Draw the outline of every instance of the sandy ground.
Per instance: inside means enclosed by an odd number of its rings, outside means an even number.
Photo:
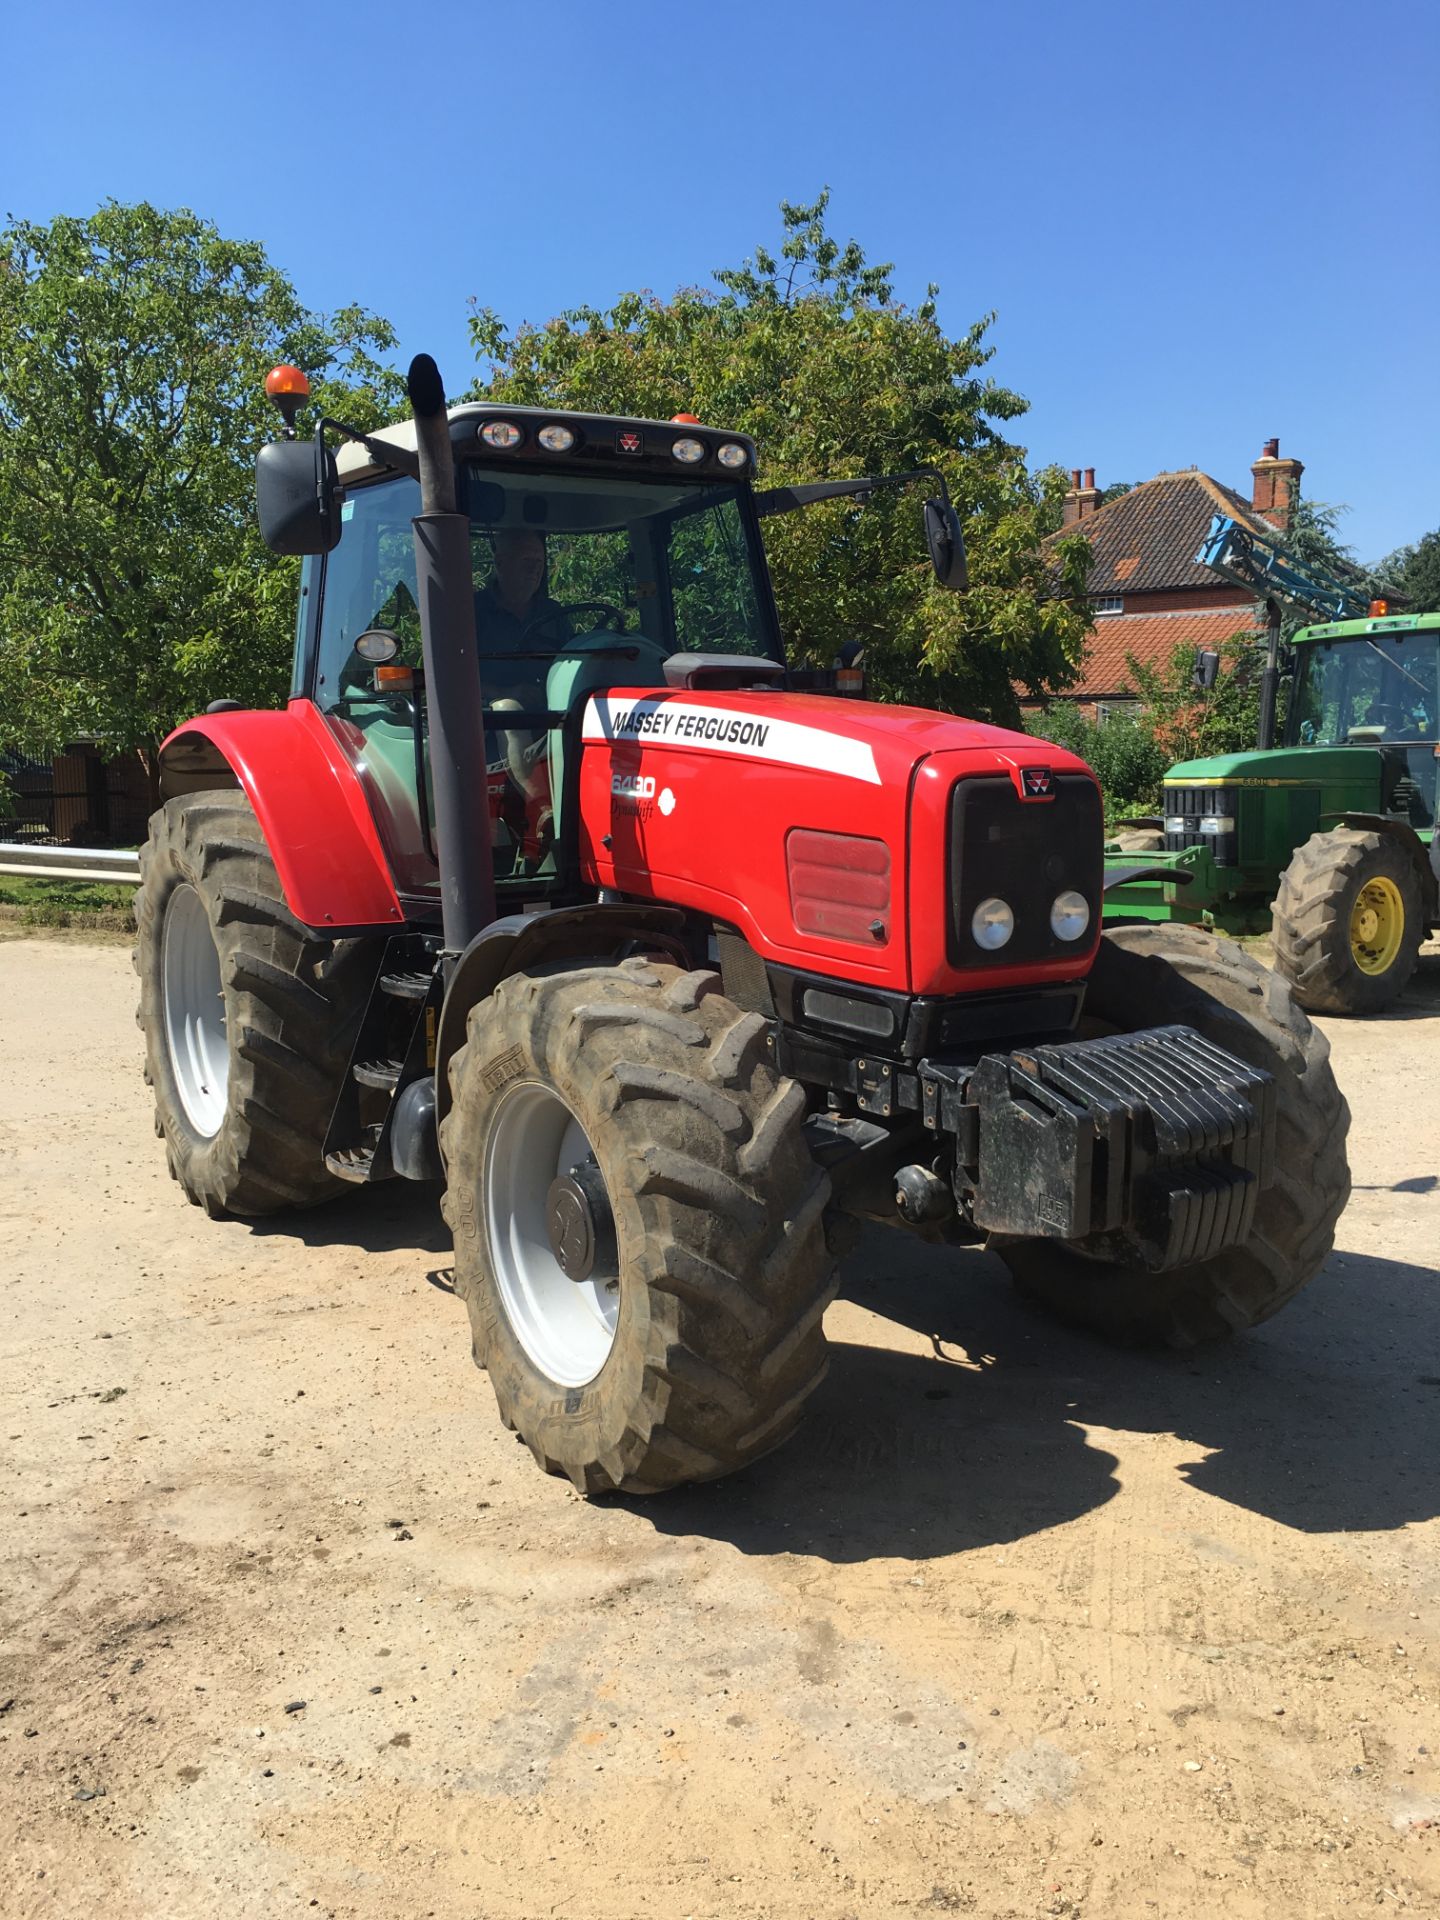
[[[834,1368],[803,1437],[743,1478],[659,1501],[589,1504],[535,1471],[472,1366],[434,1195],[390,1187],[280,1226],[207,1222],[168,1181],[141,1082],[129,955],[119,946],[52,939],[0,943],[0,1410],[0,1912],[7,1916],[440,1916],[444,1920],[635,1920],[639,1916],[1306,1916],[1440,1908],[1440,1280],[1440,954],[1390,1020],[1329,1026],[1352,1107],[1356,1191],[1334,1260],[1301,1301],[1256,1335],[1201,1357],[1121,1355],[1048,1325],[1012,1296],[995,1261],[874,1236],[851,1263],[831,1320]]]

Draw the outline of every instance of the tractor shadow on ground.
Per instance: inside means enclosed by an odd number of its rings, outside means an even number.
[[[414,1250],[450,1258],[452,1238],[440,1212],[443,1184],[394,1180],[342,1194],[318,1206],[302,1211],[248,1220],[245,1224],[256,1237],[289,1239],[309,1248],[350,1248],[375,1255]]]
[[[1333,1256],[1320,1278],[1274,1321],[1228,1344],[1185,1354],[1121,1351],[1057,1325],[1016,1295],[998,1261],[979,1252],[935,1249],[877,1230],[847,1264],[841,1296],[922,1338],[928,1354],[832,1340],[832,1370],[800,1432],[782,1451],[730,1480],[629,1506],[663,1533],[710,1535],[753,1554],[795,1553],[843,1563],[895,1555],[920,1560],[1014,1540],[1080,1516],[1116,1496],[1115,1457],[1084,1428],[1171,1435],[1195,1449],[1175,1470],[1196,1491],[1306,1533],[1394,1529],[1440,1513],[1440,1274],[1410,1264],[1348,1253]]]

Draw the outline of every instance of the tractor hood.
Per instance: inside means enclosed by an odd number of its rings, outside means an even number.
[[[1022,733],[921,710],[797,692],[643,688],[597,691],[584,706],[580,784],[579,867],[586,882],[633,898],[666,901],[738,929],[758,955],[785,968],[905,993],[943,995],[1075,981],[1085,975],[1099,933],[1100,807],[1094,776],[1076,756]],[[970,915],[988,895],[1047,888],[1044,901],[1031,900],[1012,948],[983,952],[969,939]],[[1087,932],[1067,943],[1051,935],[1049,903],[1067,888],[1095,894]],[[972,869],[960,878],[958,789],[973,785],[987,823],[967,828],[980,850]],[[1006,842],[1027,849],[1010,868],[1000,850]]]
[[[1165,786],[1228,785],[1351,785],[1368,788],[1379,787],[1381,756],[1375,747],[1357,744],[1350,746],[1300,746],[1221,754],[1174,765],[1165,774]]]

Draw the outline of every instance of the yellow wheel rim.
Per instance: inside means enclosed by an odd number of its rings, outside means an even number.
[[[1350,917],[1350,940],[1352,956],[1358,968],[1367,975],[1382,975],[1393,965],[1400,949],[1404,932],[1405,918],[1403,899],[1396,883],[1388,877],[1378,876],[1365,883],[1356,898]]]

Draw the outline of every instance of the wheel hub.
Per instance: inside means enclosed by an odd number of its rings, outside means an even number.
[[[614,1345],[621,1298],[616,1230],[603,1176],[581,1122],[551,1087],[527,1078],[513,1083],[498,1099],[489,1126],[483,1178],[488,1251],[501,1311],[528,1357],[550,1381],[565,1389],[583,1386],[599,1375]]]
[[[575,1165],[552,1180],[547,1197],[546,1221],[551,1250],[565,1275],[576,1283],[593,1279],[611,1284],[617,1273],[614,1223],[604,1183],[594,1160]]]
[[[1379,875],[1367,882],[1356,897],[1350,918],[1351,953],[1357,967],[1370,976],[1383,974],[1394,964],[1402,945],[1405,921],[1404,900],[1396,883],[1387,876]]]

